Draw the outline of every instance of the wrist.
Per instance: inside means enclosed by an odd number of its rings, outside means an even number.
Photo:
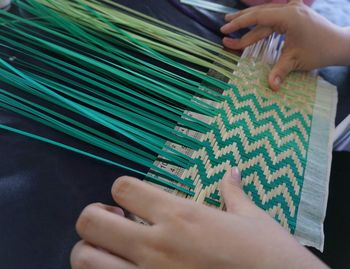
[[[304,247],[298,243],[292,238],[290,237],[286,240],[283,248],[278,248],[271,252],[276,254],[274,255],[269,254],[265,256],[266,258],[264,266],[258,268],[278,269],[280,268],[289,269],[297,269],[301,268],[316,269],[328,269],[330,268],[320,260]],[[278,246],[282,246],[279,243]]]
[[[330,50],[329,52],[332,58],[333,58],[330,63],[329,65],[343,65],[345,66],[350,65],[350,27],[338,27],[336,31],[335,32],[335,36],[333,40],[331,40],[332,44],[332,46],[330,46]]]
[[[310,269],[329,269],[329,267],[320,260],[306,249],[302,250],[304,251],[296,251],[294,254],[292,250],[291,252],[293,253],[289,253],[289,257],[287,257],[281,262],[279,262],[270,267],[268,267],[269,269],[273,268],[280,269],[278,268],[291,269],[307,268]]]

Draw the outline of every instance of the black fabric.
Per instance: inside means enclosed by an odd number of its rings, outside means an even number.
[[[339,67],[335,66],[331,67],[324,68],[320,70],[320,74],[324,79],[337,86],[338,92],[338,99],[336,119],[336,126],[350,114],[350,67]]]
[[[113,204],[110,192],[110,188],[115,178],[127,172],[85,157],[33,140],[0,130],[0,268],[8,269],[17,268],[38,269],[36,268],[56,269],[69,268],[69,254],[72,247],[78,239],[74,229],[75,222],[82,209],[88,204],[96,201]],[[349,202],[349,197],[346,192],[349,187],[349,177],[346,168],[349,163],[349,153],[336,153],[333,160],[330,201],[326,223],[326,251],[322,258],[336,268],[345,268],[348,261],[346,243],[349,239],[349,211],[346,207]],[[149,0],[140,1],[134,0],[119,0],[118,2],[207,38],[216,42],[220,42],[220,34],[208,30],[204,27],[184,14],[169,1]],[[65,136],[57,132],[11,113],[0,109],[0,122],[38,133],[46,134],[51,137],[67,143],[78,143],[73,139]],[[343,100],[339,101],[337,119],[338,123],[349,111],[349,73],[347,68],[325,70],[323,75],[340,86],[339,91]],[[222,15],[214,14],[216,18],[222,19]]]
[[[325,237],[325,241],[324,252],[322,253],[316,250],[312,249],[312,252],[318,256],[332,268],[342,268],[347,269],[350,265],[350,259],[349,255],[350,251],[350,247],[349,243],[350,239],[350,209],[349,211],[350,199],[349,191],[350,185],[350,179],[348,167],[350,163],[350,152],[333,152],[333,156],[329,194],[327,213],[324,225]]]

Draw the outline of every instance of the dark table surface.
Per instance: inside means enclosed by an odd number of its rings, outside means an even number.
[[[69,268],[69,254],[72,247],[78,239],[74,229],[75,222],[82,209],[88,204],[96,201],[113,204],[110,192],[110,187],[115,179],[126,172],[67,151],[33,140],[0,130],[0,268],[8,269],[17,268],[38,269],[36,268],[55,269]],[[322,255],[316,252],[324,260],[334,268],[349,268],[350,240],[350,211],[347,207],[350,203],[350,196],[348,192],[350,178],[346,168],[350,163],[350,154],[345,153],[334,153],[330,187],[329,204],[325,226],[326,238],[325,251]],[[214,27],[210,30],[183,13],[169,1],[149,0],[140,1],[134,0],[117,0],[119,2],[162,20],[207,38],[216,42],[220,42],[222,36],[215,30],[223,21],[222,16],[216,14],[208,18]],[[350,111],[350,75],[349,68],[339,67],[332,67],[321,70],[321,75],[338,86],[339,96],[337,122],[341,121]],[[57,138],[64,142],[76,142],[70,138],[64,137],[59,133],[0,109],[0,123],[15,125],[30,131],[41,132]]]

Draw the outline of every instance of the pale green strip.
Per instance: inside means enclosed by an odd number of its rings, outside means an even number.
[[[295,232],[295,236],[302,245],[312,246],[323,252],[324,240],[323,224],[326,212],[327,203],[330,172],[332,156],[333,134],[337,100],[337,92],[336,87],[325,81],[319,77],[316,93],[316,97],[314,109],[307,161],[300,203],[298,208],[297,223]]]

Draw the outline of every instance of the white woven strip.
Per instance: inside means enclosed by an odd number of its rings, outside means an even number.
[[[329,181],[332,156],[332,149],[334,128],[337,99],[337,91],[335,86],[319,78],[318,81],[316,96],[308,154],[308,160],[305,172],[300,205],[299,206],[295,236],[302,245],[312,246],[323,252],[324,239],[323,224],[325,217],[327,205]]]

